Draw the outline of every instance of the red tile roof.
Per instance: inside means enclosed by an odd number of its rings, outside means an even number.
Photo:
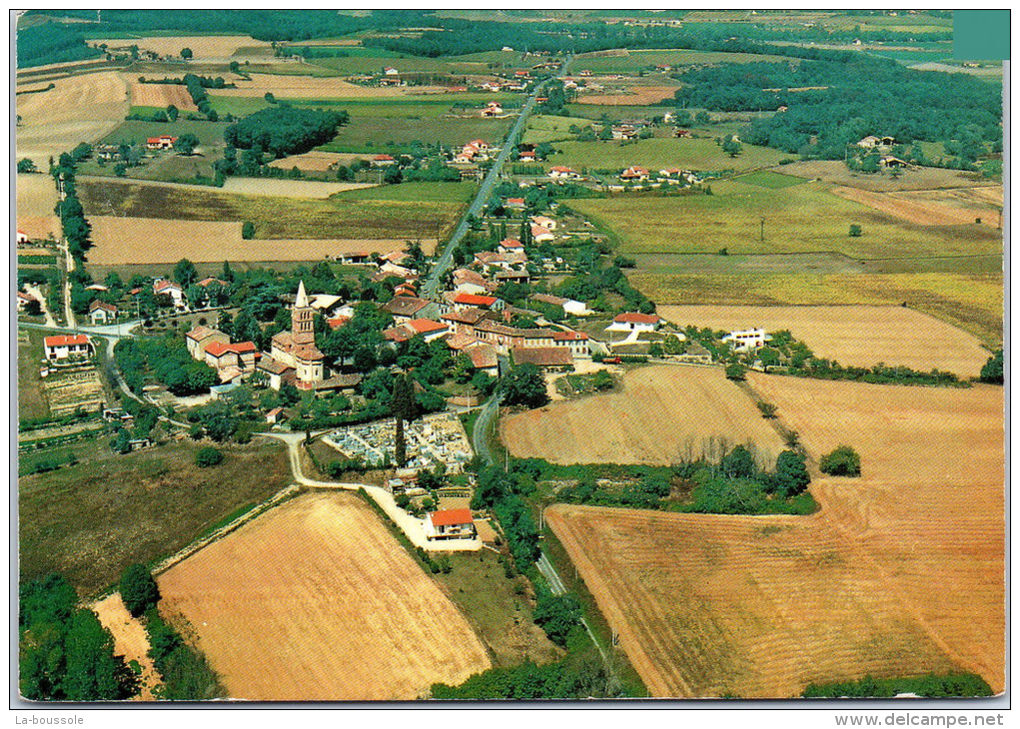
[[[204,351],[208,354],[218,358],[219,357],[229,353],[234,353],[230,346],[230,345],[220,342],[213,342],[205,347]]]
[[[394,161],[394,158],[392,156],[385,154],[378,154],[373,157],[373,161]]]
[[[553,331],[553,341],[581,341],[586,340],[589,338],[586,333],[573,331]]]
[[[469,524],[473,523],[470,509],[452,509],[433,512],[429,515],[433,525],[438,526],[455,526]]]
[[[645,314],[633,312],[622,313],[614,317],[614,322],[627,323],[655,324],[659,322],[660,318],[656,315],[652,314]]]
[[[43,344],[47,347],[58,347],[76,345],[83,345],[87,344],[91,341],[87,335],[80,334],[76,335],[57,335],[46,337]]]
[[[514,249],[519,248],[523,248],[523,244],[518,239],[508,238],[501,241],[499,245],[505,248],[510,248]]]
[[[239,342],[228,345],[228,350],[239,354],[253,352],[258,352],[256,345],[250,341],[246,341],[244,342]]]
[[[513,364],[533,364],[540,367],[545,366],[566,366],[574,363],[571,353],[568,349],[560,347],[534,347],[532,348],[511,348],[510,353]]]
[[[448,329],[447,325],[428,319],[417,319],[407,322],[407,326],[412,327],[417,333],[428,333]]]
[[[458,293],[454,298],[454,303],[459,304],[464,304],[475,307],[491,307],[498,299],[494,297],[465,293]]]

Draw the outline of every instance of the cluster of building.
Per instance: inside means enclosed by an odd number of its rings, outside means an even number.
[[[198,324],[185,335],[186,346],[192,358],[205,363],[216,370],[220,382],[224,384],[234,382],[254,372],[261,355],[253,342],[247,341],[233,343],[228,335],[216,329]]]
[[[653,180],[666,184],[691,186],[699,184],[703,181],[692,171],[679,168],[663,168],[654,173],[646,167],[634,165],[623,170],[619,175],[620,180],[626,183],[641,183]]]
[[[453,162],[457,164],[472,164],[488,160],[492,150],[489,144],[483,140],[479,139],[475,139],[465,144],[460,151],[453,157]]]
[[[473,451],[458,417],[452,413],[441,412],[427,415],[405,424],[404,433],[406,444],[407,468],[409,472],[432,468],[442,463],[448,473],[460,473],[472,456]],[[324,437],[325,442],[349,458],[356,458],[370,466],[380,466],[385,463],[393,463],[395,456],[394,449],[396,424],[393,418],[341,428]]]

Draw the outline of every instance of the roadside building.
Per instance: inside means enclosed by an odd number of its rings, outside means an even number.
[[[101,301],[95,300],[89,305],[89,316],[90,320],[93,325],[101,325],[109,323],[117,319],[118,309],[116,305]]]
[[[567,369],[573,366],[573,359],[571,351],[567,348],[549,347],[539,348],[513,348],[509,351],[511,362],[515,367],[524,364],[532,364],[543,369],[558,370]]]
[[[169,150],[174,148],[174,144],[177,140],[177,137],[169,135],[159,135],[161,136],[147,138],[146,147],[151,150]]]
[[[51,362],[57,362],[74,359],[81,359],[91,357],[95,351],[93,343],[87,335],[80,334],[72,335],[55,335],[44,338],[44,351],[46,359]]]
[[[470,509],[451,509],[432,512],[428,513],[424,521],[424,529],[426,538],[430,540],[437,539],[472,539],[477,535]]]
[[[418,318],[428,318],[438,313],[438,308],[435,303],[421,298],[402,296],[397,296],[382,306],[383,310],[393,315],[395,322],[399,324]]]
[[[185,336],[186,345],[190,356],[197,360],[204,360],[204,353],[207,346],[215,342],[224,345],[229,344],[230,339],[228,335],[218,330],[201,325],[197,325],[190,330]]]
[[[651,314],[645,314],[634,312],[627,312],[615,316],[612,323],[606,328],[609,331],[621,331],[632,332],[653,331],[658,330],[661,320],[657,315]]]

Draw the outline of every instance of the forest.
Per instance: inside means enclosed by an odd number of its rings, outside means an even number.
[[[60,23],[45,23],[19,30],[17,37],[17,68],[27,68],[56,63],[67,62],[97,58],[103,55],[99,50],[85,45],[83,31],[72,26]]]
[[[916,140],[932,141],[973,140],[989,144],[994,152],[1001,150],[1001,99],[999,87],[966,75],[912,70],[896,63],[859,54],[841,54],[828,59],[783,63],[730,64],[693,69],[677,76],[685,85],[675,93],[678,102],[685,106],[720,111],[762,111],[787,106],[787,111],[753,121],[743,141],[802,154],[811,158],[842,159],[847,146],[870,134],[894,136],[903,145]]]
[[[304,152],[332,140],[340,126],[347,123],[349,116],[346,111],[324,111],[286,106],[282,105],[261,110],[244,118],[224,130],[224,137],[228,146],[243,149],[259,148],[277,157]]]

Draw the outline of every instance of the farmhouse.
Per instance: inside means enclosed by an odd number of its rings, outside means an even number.
[[[46,337],[44,341],[44,350],[46,359],[51,362],[58,362],[62,360],[87,358],[93,355],[95,350],[93,344],[87,335],[78,334],[74,335],[57,335]]]
[[[303,282],[301,280],[291,315],[292,326],[290,331],[279,332],[272,337],[270,355],[262,357],[258,367],[270,375],[271,387],[274,381],[278,383],[276,390],[289,375],[286,369],[293,369],[294,384],[298,389],[311,390],[325,379],[324,354],[315,346],[314,323],[315,311],[310,304]]]
[[[895,143],[895,138],[891,136],[886,136],[880,137],[873,135],[868,135],[860,140],[857,144],[857,146],[865,149],[874,149],[884,147],[892,147]]]
[[[475,326],[481,321],[489,317],[489,312],[481,309],[471,308],[464,308],[457,310],[452,310],[442,315],[440,319],[452,326],[455,334],[460,335],[473,335]]]
[[[571,367],[573,363],[572,352],[568,348],[546,347],[540,348],[512,348],[509,352],[511,361],[514,366],[525,364],[532,364],[544,369],[565,369]]]
[[[401,296],[397,296],[382,306],[383,310],[393,315],[395,323],[405,323],[415,318],[426,318],[438,313],[438,307],[432,302],[420,298]]]
[[[521,241],[512,238],[508,238],[501,241],[497,247],[497,251],[502,254],[506,254],[523,252],[524,247]]]
[[[519,160],[523,162],[534,162],[537,158],[535,150],[522,150],[519,154]]]
[[[399,70],[393,67],[384,67],[383,71],[384,75],[389,76],[399,76]]]
[[[184,309],[187,305],[184,292],[182,287],[176,283],[163,279],[157,279],[153,285],[154,294],[158,297],[165,296],[170,298],[174,307],[178,309]]]
[[[645,168],[637,166],[631,166],[626,169],[619,175],[620,179],[627,181],[643,181],[649,179],[649,171]]]
[[[392,156],[385,154],[379,154],[372,157],[370,161],[371,166],[376,167],[387,167],[396,164],[396,160]]]
[[[635,138],[637,134],[637,131],[634,126],[627,124],[623,124],[619,125],[614,125],[611,130],[612,138],[615,139],[622,139],[627,140]]]
[[[881,167],[889,169],[896,168],[900,169],[910,167],[909,163],[892,155],[881,156],[879,163]]]
[[[89,316],[93,325],[107,324],[117,318],[118,310],[117,306],[103,301],[95,300],[89,305]]]
[[[567,349],[573,357],[586,357],[590,355],[589,342],[589,338],[587,334],[583,332],[559,330],[552,332],[554,347]]]
[[[592,313],[584,303],[574,300],[556,296],[549,294],[533,294],[530,299],[550,305],[561,307],[566,314],[576,316],[587,316]]]
[[[531,217],[531,222],[536,225],[543,227],[551,231],[555,230],[557,226],[557,220],[545,216],[537,215]]]
[[[428,513],[424,521],[424,530],[427,539],[471,539],[475,537],[476,531],[470,509],[452,509]]]
[[[407,341],[421,335],[427,343],[451,333],[448,325],[429,319],[413,319],[403,324],[383,331],[383,335],[387,340],[397,343]]]
[[[500,284],[509,282],[526,284],[530,283],[531,275],[527,270],[501,270],[496,273],[494,277],[495,283]]]
[[[34,303],[39,304],[38,300],[34,297],[22,291],[17,291],[17,311],[24,311],[29,304]]]
[[[185,339],[189,355],[196,360],[204,360],[204,354],[206,347],[215,342],[224,345],[229,344],[230,339],[228,335],[218,330],[207,327],[203,325],[197,325],[185,335]]]
[[[174,145],[178,138],[170,135],[159,135],[161,136],[147,138],[146,147],[151,150],[166,150],[173,149]]]
[[[658,329],[661,320],[657,315],[632,312],[618,314],[606,329],[610,331],[640,332],[645,331],[654,331]]]
[[[20,229],[16,231],[16,244],[19,245],[27,244],[29,241],[29,235]]]
[[[735,351],[748,351],[759,348],[764,346],[766,342],[771,340],[771,335],[767,334],[765,330],[761,328],[756,328],[745,330],[736,330],[731,332],[723,337],[722,341],[730,344]]]
[[[478,343],[464,350],[464,352],[469,358],[474,369],[494,377],[498,375],[498,355],[495,349],[490,345],[482,343]]]
[[[511,210],[523,210],[525,207],[525,198],[507,198],[504,204],[504,208]]]
[[[681,128],[674,129],[674,136],[677,138],[691,138],[692,134],[690,130]]]
[[[549,177],[556,179],[577,179],[581,176],[570,167],[560,166],[552,166],[549,171]]]
[[[266,423],[273,425],[281,423],[287,418],[283,407],[277,407],[268,411],[265,416]]]
[[[531,227],[531,233],[533,240],[537,243],[543,243],[555,240],[555,236],[549,229],[537,224],[533,224]]]
[[[498,310],[504,307],[504,303],[498,297],[464,293],[458,293],[454,295],[451,303],[455,311],[471,308],[487,310]]]

